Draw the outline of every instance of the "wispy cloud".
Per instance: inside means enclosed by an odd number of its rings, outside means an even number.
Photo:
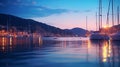
[[[83,12],[92,12],[92,10],[86,10]]]
[[[15,15],[22,17],[26,17],[24,18],[28,17],[26,18],[37,17],[44,17],[49,16],[54,14],[65,13],[63,12],[67,12],[70,10],[62,9],[55,9],[40,5],[37,5],[37,2],[32,0],[31,1],[26,3],[27,2],[22,2],[22,0],[13,0],[9,1],[2,1],[0,2],[0,6],[1,8],[0,13],[5,13]],[[4,8],[3,6],[4,4]]]

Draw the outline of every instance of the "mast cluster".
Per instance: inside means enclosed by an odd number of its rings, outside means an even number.
[[[99,0],[99,31],[102,27],[102,0]]]

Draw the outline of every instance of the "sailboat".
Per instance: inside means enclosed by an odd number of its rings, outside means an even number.
[[[109,40],[110,39],[109,36],[105,33],[100,33],[100,29],[102,28],[102,0],[99,0],[99,32],[92,33],[90,36],[90,40]],[[96,14],[96,25],[97,23],[97,12]],[[97,24],[96,27],[97,29]]]

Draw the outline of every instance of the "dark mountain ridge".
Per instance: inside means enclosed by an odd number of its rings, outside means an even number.
[[[84,29],[77,27],[70,29],[65,29],[66,31],[70,31],[76,36],[86,36],[86,34],[88,31]]]
[[[11,15],[4,14],[0,14],[0,30],[5,30],[6,32],[8,27],[9,31],[14,32],[21,32],[34,33],[38,33],[42,35],[43,36],[77,36],[75,35],[81,36],[85,36],[86,32],[87,31],[81,28],[66,29],[65,30],[49,25],[48,25],[44,23],[40,22],[30,19],[25,19]]]
[[[16,30],[12,29],[14,28],[18,31],[25,31],[29,32],[30,30],[30,33],[39,33],[44,36],[49,36],[47,35],[51,36],[55,35],[56,36],[73,36],[72,32],[63,30],[59,28],[48,25],[44,23],[35,21],[31,19],[25,19],[18,17],[10,15],[4,14],[0,14],[0,26],[1,24],[0,29],[5,29],[6,30],[8,26],[10,31],[11,28],[14,32]]]

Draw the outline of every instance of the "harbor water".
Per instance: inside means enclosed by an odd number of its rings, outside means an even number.
[[[74,37],[53,37],[35,38],[12,38],[0,37],[0,67],[120,67],[120,41],[101,40],[103,41],[94,40],[92,41],[88,39],[90,38]]]

